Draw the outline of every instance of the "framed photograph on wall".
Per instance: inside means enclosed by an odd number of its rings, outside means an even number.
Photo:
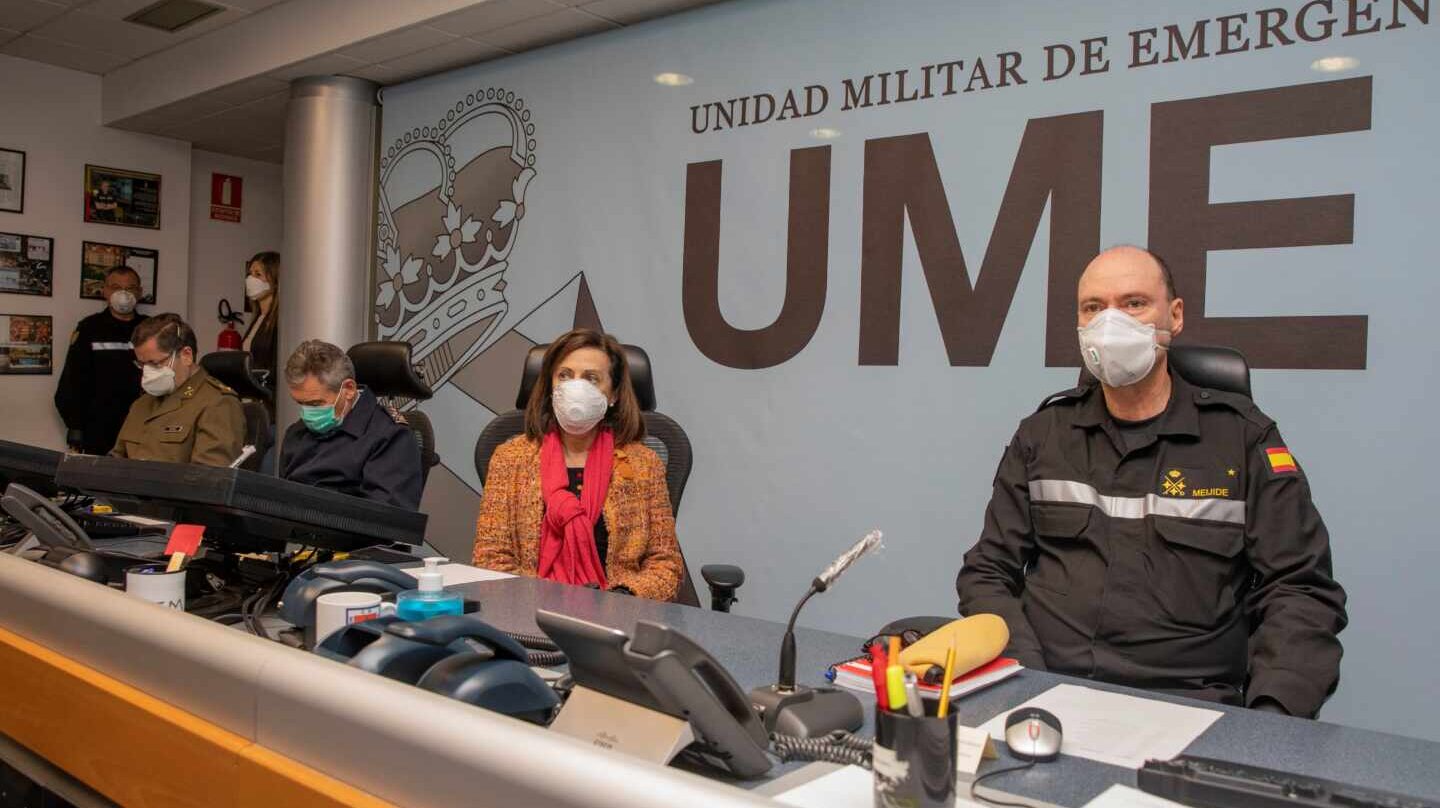
[[[102,292],[106,273],[112,268],[118,266],[127,266],[135,270],[139,276],[144,294],[138,302],[142,304],[154,304],[156,300],[158,272],[158,250],[85,241],[82,245],[82,257],[80,297],[84,299],[104,300]]]
[[[160,229],[161,175],[85,165],[85,202],[84,221],[89,222],[155,229]]]
[[[12,149],[0,148],[0,212],[23,213],[24,203],[26,152]]]
[[[53,321],[51,316],[0,314],[0,375],[50,375],[53,371],[52,355],[53,351]]]
[[[53,259],[54,243],[52,238],[0,232],[0,293],[52,296],[53,288]]]

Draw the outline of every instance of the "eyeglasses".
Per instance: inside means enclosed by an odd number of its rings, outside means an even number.
[[[135,367],[142,370],[147,367],[159,369],[174,362],[176,354],[171,354],[166,358],[150,362],[145,362],[138,360],[132,361]]]

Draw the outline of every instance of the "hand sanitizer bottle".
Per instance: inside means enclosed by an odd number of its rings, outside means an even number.
[[[443,574],[437,567],[449,560],[442,557],[424,558],[424,570],[418,574],[419,585],[418,590],[400,592],[396,601],[396,616],[403,621],[422,621],[439,615],[463,615],[463,597],[459,594],[445,589],[443,585]]]

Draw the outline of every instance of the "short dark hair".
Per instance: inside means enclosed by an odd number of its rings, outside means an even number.
[[[176,354],[183,348],[189,348],[198,361],[198,345],[194,331],[177,313],[163,313],[152,316],[140,323],[133,331],[131,343],[137,347],[154,338],[158,348],[168,354]]]
[[[553,381],[556,366],[564,358],[580,348],[596,348],[606,353],[610,361],[610,380],[617,402],[608,409],[602,423],[611,428],[617,448],[644,438],[645,429],[638,400],[634,392],[624,348],[614,336],[582,327],[563,334],[550,344],[543,357],[540,375],[532,389],[525,411],[525,433],[530,439],[538,442],[557,425],[552,405]]]
[[[125,265],[118,265],[110,268],[105,272],[104,279],[107,283],[112,276],[119,274],[127,274],[133,276],[138,283],[142,280],[138,271],[132,267]]]
[[[287,385],[292,387],[302,384],[308,376],[313,376],[333,392],[339,390],[344,381],[355,378],[354,364],[349,356],[336,345],[320,340],[304,341],[292,354],[285,365],[284,372]]]

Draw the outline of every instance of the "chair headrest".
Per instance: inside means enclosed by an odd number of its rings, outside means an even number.
[[[265,385],[251,366],[251,354],[246,350],[222,350],[207,354],[201,357],[200,363],[211,376],[233,389],[243,398],[256,399],[267,402],[273,402],[274,392],[272,388]]]
[[[411,360],[411,346],[408,342],[390,341],[374,341],[356,344],[347,351],[355,369],[357,383],[366,387],[379,396],[405,397],[419,401],[430,399],[433,395],[431,388],[416,371]]]
[[[622,345],[629,368],[632,384],[641,411],[655,411],[656,404],[650,360],[647,353],[637,345]],[[516,400],[516,408],[522,410],[527,406],[532,390],[540,376],[544,354],[549,345],[543,344],[531,348],[527,354],[524,366],[520,388]]]
[[[1168,351],[1168,360],[1173,368],[1180,376],[1193,385],[1252,397],[1249,366],[1243,355],[1238,351],[1229,347],[1182,344],[1171,345]],[[1082,365],[1079,380],[1080,385],[1095,384],[1097,379]]]

